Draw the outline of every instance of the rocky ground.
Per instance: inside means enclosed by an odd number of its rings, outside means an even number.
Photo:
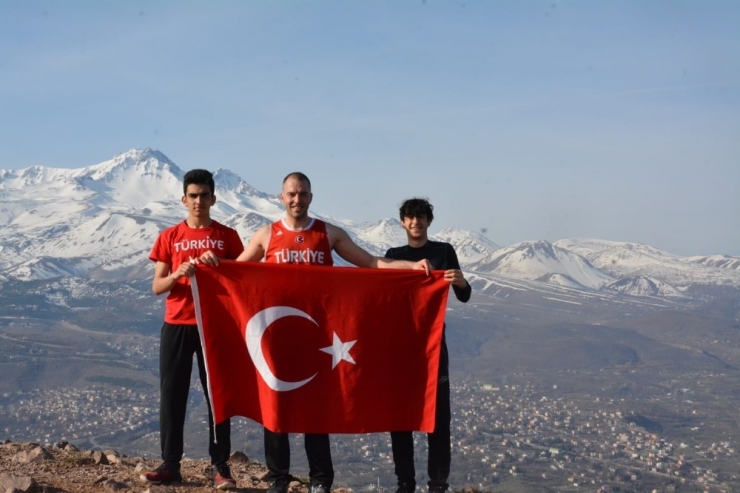
[[[0,445],[0,493],[98,493],[108,491],[114,492],[185,493],[211,493],[215,491],[211,483],[209,462],[204,460],[184,460],[181,465],[182,482],[175,485],[161,486],[150,485],[140,480],[140,474],[159,465],[158,461],[121,455],[114,451],[99,451],[79,450],[73,444],[59,443],[52,446],[42,446],[32,443],[15,443],[7,441]],[[232,475],[237,482],[239,492],[265,492],[269,485],[264,480],[267,471],[264,465],[250,460],[242,453],[234,452],[230,461]],[[290,493],[304,493],[308,490],[304,481],[295,480],[291,485]]]

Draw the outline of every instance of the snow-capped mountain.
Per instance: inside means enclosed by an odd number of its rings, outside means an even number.
[[[274,221],[267,218],[267,217],[254,212],[248,212],[235,214],[221,222],[226,225],[235,229],[246,242],[253,234],[262,227]]]
[[[454,244],[459,263],[464,266],[478,261],[501,247],[479,233],[448,228],[429,236],[433,240]],[[355,226],[350,224],[348,229],[353,230],[360,240],[370,245],[369,251],[375,251],[379,255],[383,255],[387,249],[405,244],[408,238],[399,220],[393,218],[386,218],[374,223],[366,223]]]
[[[706,266],[713,267],[737,270],[740,271],[740,258],[723,255],[715,255],[711,256],[695,256],[684,258],[681,260],[689,263],[700,264]]]
[[[644,296],[673,298],[686,298],[687,296],[677,289],[661,281],[643,276],[636,276],[623,278],[612,282],[602,287],[601,291],[629,294],[635,296]]]
[[[150,149],[133,149],[102,163],[77,169],[59,169],[36,166],[19,170],[0,170],[0,281],[10,279],[26,280],[68,277],[114,280],[146,279],[151,276],[151,263],[146,259],[158,232],[186,217],[181,201],[183,171],[161,152]],[[524,242],[502,248],[481,234],[453,229],[444,229],[431,237],[436,240],[449,242],[454,246],[463,269],[469,274],[492,275],[526,280],[530,290],[533,282],[565,289],[677,299],[688,294],[696,285],[740,288],[740,258],[723,256],[681,257],[640,244],[588,239],[564,239],[551,244],[545,241]],[[218,169],[214,173],[217,201],[211,212],[215,219],[236,229],[246,242],[257,229],[284,216],[279,197],[258,191],[230,170]],[[355,242],[375,255],[383,255],[388,248],[404,244],[407,236],[397,219],[385,218],[373,223],[358,223],[312,211],[316,217],[330,221],[346,229]]]
[[[596,268],[585,258],[573,252],[556,246],[546,241],[526,241],[511,246],[499,249],[472,265],[471,269],[486,272],[495,272],[499,274],[525,279],[538,280],[564,285],[579,286],[595,290],[610,282],[614,279]]]
[[[161,230],[183,219],[185,211],[181,202],[183,172],[162,153],[149,149],[134,149],[97,165],[76,169],[59,169],[36,167],[16,171],[0,170],[0,219],[3,229],[0,239],[0,268],[5,276],[21,279],[35,279],[56,277],[62,275],[124,279],[139,275],[149,267],[148,251]],[[260,216],[271,219],[280,217],[282,210],[279,200],[257,191],[230,171],[218,169],[215,174],[217,202],[212,210],[214,218],[223,222],[234,215],[233,222],[238,221],[237,212],[253,211]]]
[[[461,265],[475,264],[501,247],[481,234],[473,232],[459,230],[451,228],[446,228],[432,236],[434,240],[450,243],[454,245],[458,259]]]
[[[398,219],[386,218],[374,223],[366,223],[358,226],[355,230],[357,237],[367,243],[375,245],[377,254],[382,256],[389,248],[405,244],[406,240],[406,234]]]
[[[740,287],[740,272],[736,266],[740,266],[740,258],[721,256],[685,258],[644,245],[635,243],[588,239],[564,239],[554,242],[555,245],[581,255],[590,261],[593,266],[617,279],[628,277],[643,277],[657,280],[677,288],[683,288],[692,284],[719,285]]]

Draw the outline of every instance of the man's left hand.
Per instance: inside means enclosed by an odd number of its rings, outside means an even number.
[[[198,259],[199,262],[207,265],[216,266],[219,264],[219,260],[216,254],[209,250],[201,255]]]
[[[444,280],[462,289],[466,287],[467,283],[461,270],[455,269],[445,270],[444,276]]]

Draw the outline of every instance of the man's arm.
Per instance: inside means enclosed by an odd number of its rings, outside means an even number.
[[[170,265],[161,261],[156,261],[155,272],[152,284],[152,289],[155,294],[158,295],[171,291],[177,282],[179,278],[185,276],[189,277],[193,275],[195,271],[194,265],[190,262],[183,262],[175,272],[170,273]]]
[[[457,299],[465,304],[469,300],[472,294],[472,288],[465,278],[460,268],[459,262],[454,247],[448,244],[447,249],[447,257],[448,265],[452,268],[445,271],[444,279],[452,284],[453,290]]]
[[[385,258],[372,256],[372,255],[354,243],[346,231],[332,224],[326,223],[328,233],[332,243],[332,247],[341,258],[359,267],[409,269],[425,270],[428,274],[432,267],[426,259],[414,262],[403,260],[393,260]]]
[[[456,297],[460,301],[464,303],[470,300],[472,292],[472,288],[465,278],[461,270],[457,269],[451,269],[444,272],[444,279],[451,284]]]
[[[253,235],[244,251],[235,259],[238,261],[246,261],[257,262],[262,260],[265,256],[268,239],[269,241],[270,226],[266,225],[261,228]]]

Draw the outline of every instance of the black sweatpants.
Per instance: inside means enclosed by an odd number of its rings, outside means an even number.
[[[447,482],[450,473],[451,455],[451,424],[450,391],[448,353],[444,337],[441,350],[436,401],[435,428],[432,433],[427,434],[428,442],[428,465],[429,485],[430,489],[437,487],[445,489],[449,486]],[[395,469],[399,485],[403,483],[410,486],[416,486],[414,460],[414,448],[412,432],[408,431],[391,432],[392,449]]]
[[[305,448],[309,466],[309,476],[311,485],[324,485],[328,491],[333,484],[334,474],[331,456],[329,434],[305,434]],[[285,433],[276,433],[264,428],[265,461],[269,471],[268,479],[272,481],[289,477],[290,463],[290,454],[289,435]]]
[[[185,416],[191,377],[193,354],[197,357],[199,375],[208,406],[209,440],[209,454],[214,465],[228,462],[231,447],[230,440],[230,420],[225,421],[216,426],[214,441],[213,419],[210,407],[204,358],[197,327],[196,325],[174,325],[164,322],[161,332],[160,353],[160,426],[162,458],[166,463],[179,464],[183,454]]]

